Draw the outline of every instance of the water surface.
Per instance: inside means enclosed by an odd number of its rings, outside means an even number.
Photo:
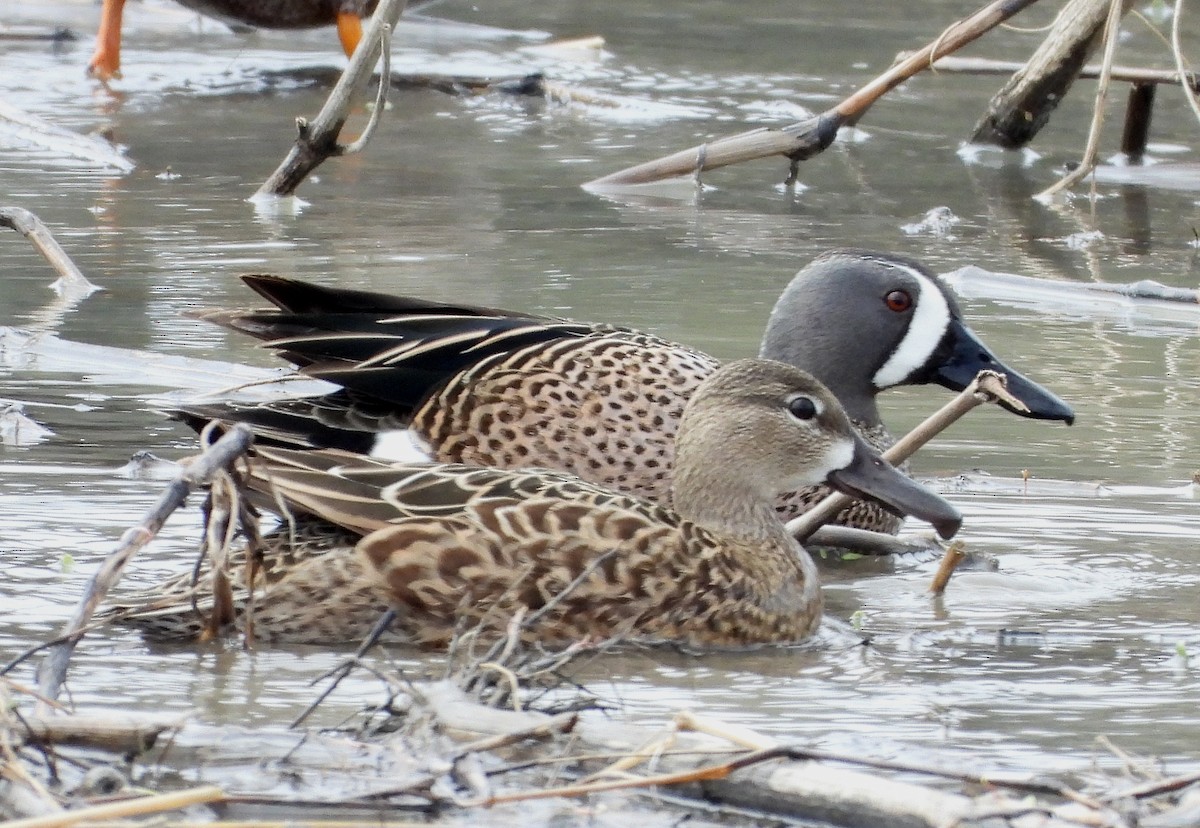
[[[1194,196],[1185,190],[1112,183],[1052,209],[1031,200],[1083,146],[1093,85],[1072,93],[1030,154],[962,153],[959,145],[999,81],[950,75],[921,76],[871,110],[857,135],[803,166],[800,187],[783,188],[784,161],[761,161],[708,174],[703,193],[613,198],[586,193],[579,184],[632,163],[754,125],[786,122],[831,104],[972,8],[967,2],[870,3],[855,11],[813,2],[575,4],[443,1],[438,18],[506,30],[404,25],[397,36],[397,68],[515,75],[543,68],[554,80],[623,102],[618,108],[498,96],[458,97],[422,90],[399,92],[367,153],[329,163],[301,188],[298,209],[261,210],[246,201],[290,146],[294,118],[317,112],[326,90],[302,70],[340,65],[331,32],[236,35],[167,3],[130,4],[123,79],[108,92],[83,77],[95,11],[89,2],[8,0],[0,23],[69,22],[82,38],[64,49],[34,42],[4,44],[4,101],[81,132],[107,125],[138,168],[122,175],[0,133],[0,202],[35,211],[102,291],[65,314],[45,314],[53,273],[17,234],[0,239],[0,325],[40,326],[63,339],[164,355],[271,365],[251,344],[185,316],[199,307],[252,302],[236,275],[253,271],[634,325],[730,357],[753,354],[769,308],[795,269],[830,246],[867,246],[907,253],[944,272],[966,265],[1063,281],[1158,282],[1195,287]],[[977,411],[920,454],[913,466],[962,508],[969,547],[999,560],[999,570],[958,573],[943,601],[925,595],[932,560],[839,567],[826,573],[831,617],[858,618],[873,644],[706,657],[630,652],[584,668],[581,678],[636,719],[654,722],[685,706],[816,746],[1006,770],[1077,772],[1115,762],[1095,740],[1103,734],[1127,751],[1164,757],[1173,772],[1197,767],[1197,537],[1200,532],[1192,475],[1200,467],[1196,323],[984,292],[963,299],[967,318],[998,353],[1075,404],[1079,422],[1072,428],[1020,420],[996,409]],[[8,356],[0,364],[0,395],[55,433],[34,445],[0,446],[0,660],[50,636],[69,614],[89,573],[160,493],[161,481],[127,479],[116,472],[139,449],[176,459],[195,448],[192,436],[154,413],[150,399],[173,383],[137,364],[80,370]],[[235,644],[161,647],[121,629],[89,636],[73,663],[70,686],[75,703],[195,712],[201,721],[276,728],[312,699],[310,683],[340,656],[309,648],[243,653]],[[200,519],[192,503],[131,566],[125,584],[145,587],[188,566]],[[1153,122],[1158,161],[1193,162],[1195,125],[1183,102],[1164,92]],[[886,396],[886,417],[899,432],[943,402],[941,390],[909,389]],[[324,711],[328,722],[381,695],[372,679],[350,679]],[[543,34],[606,36],[604,52],[529,52]],[[1003,31],[970,52],[1004,58],[1028,52],[1039,35]],[[1120,62],[1165,65],[1154,38],[1133,26]],[[945,232],[908,228],[938,206],[960,219]],[[440,673],[439,657],[399,652],[401,664]],[[1106,126],[1106,147],[1114,148],[1120,124]]]

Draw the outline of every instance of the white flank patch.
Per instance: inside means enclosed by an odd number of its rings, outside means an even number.
[[[950,309],[940,290],[929,278],[918,271],[898,264],[888,263],[889,265],[906,272],[920,284],[920,292],[916,299],[916,309],[911,318],[907,333],[884,365],[878,370],[873,379],[876,389],[883,389],[899,384],[927,361],[943,337],[951,320]]]
[[[376,459],[397,462],[430,462],[432,458],[432,453],[427,443],[408,429],[380,432],[368,456]]]

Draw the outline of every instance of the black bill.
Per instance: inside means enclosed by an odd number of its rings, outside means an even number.
[[[953,319],[938,350],[938,355],[944,355],[939,366],[936,357],[929,380],[955,391],[963,390],[982,369],[1006,374],[1008,392],[1028,408],[1024,411],[1002,402],[1003,407],[1021,416],[1037,419],[1060,420],[1072,425],[1075,415],[1073,408],[1056,395],[999,361],[971,330],[960,319]]]
[[[854,458],[849,466],[832,472],[827,478],[827,485],[845,494],[877,501],[898,514],[909,515],[932,524],[942,538],[950,538],[959,530],[963,517],[952,504],[894,468],[860,438],[856,438]]]

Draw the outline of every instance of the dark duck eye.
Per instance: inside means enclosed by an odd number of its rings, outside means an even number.
[[[885,297],[885,303],[889,310],[896,312],[903,312],[909,310],[912,306],[912,299],[908,292],[898,289],[889,292]]]
[[[788,402],[788,410],[791,415],[800,420],[805,421],[813,419],[818,413],[817,405],[811,398],[804,396],[798,396]]]

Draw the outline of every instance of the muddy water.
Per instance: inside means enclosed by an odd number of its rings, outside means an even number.
[[[1091,84],[1068,100],[1031,155],[965,154],[958,146],[998,81],[947,75],[916,79],[875,106],[857,134],[803,167],[801,187],[783,189],[784,163],[762,161],[708,175],[706,192],[605,198],[584,192],[579,183],[634,162],[755,124],[786,122],[838,99],[970,8],[961,2],[868,4],[849,15],[829,4],[795,3],[586,4],[444,1],[434,11],[446,24],[406,24],[397,37],[398,68],[475,73],[546,71],[553,79],[619,100],[619,106],[402,91],[366,154],[328,164],[300,192],[305,203],[261,210],[245,201],[287,150],[295,116],[315,114],[324,96],[305,69],[339,65],[330,32],[236,35],[167,3],[130,4],[123,79],[107,92],[83,77],[95,11],[89,2],[7,0],[0,23],[69,23],[82,39],[62,49],[33,42],[3,44],[3,101],[82,132],[108,124],[138,168],[119,174],[17,135],[0,132],[0,202],[36,211],[102,292],[66,312],[50,308],[52,273],[16,234],[0,239],[0,324],[39,328],[63,339],[162,356],[270,364],[247,344],[182,316],[194,307],[250,302],[236,274],[257,271],[637,325],[729,357],[753,353],[767,311],[794,270],[829,246],[871,246],[912,254],[944,272],[967,266],[1060,280],[1197,284],[1189,170],[1158,177],[1177,187],[1099,184],[1096,197],[1048,208],[1030,200],[1083,145]],[[932,561],[848,565],[826,572],[831,624],[854,616],[875,644],[851,647],[837,634],[810,650],[705,657],[635,653],[606,659],[582,672],[595,691],[649,722],[685,706],[825,747],[1006,769],[1077,772],[1111,760],[1097,736],[1185,769],[1200,760],[1197,508],[1191,477],[1197,467],[1197,315],[1149,312],[1143,306],[1025,300],[982,281],[963,284],[967,317],[996,351],[1077,405],[1075,427],[1025,422],[996,410],[978,411],[921,454],[914,466],[963,508],[970,547],[999,559],[999,571],[960,572],[943,601],[924,595]],[[152,413],[152,395],[203,384],[187,369],[151,370],[146,356],[86,362],[69,348],[40,359],[9,346],[0,365],[0,394],[54,434],[28,445],[0,446],[0,661],[49,636],[69,613],[87,576],[160,492],[161,482],[125,478],[116,471],[139,449],[174,458],[193,448],[189,434]],[[165,647],[114,629],[89,637],[72,667],[74,701],[193,712],[203,721],[275,728],[310,701],[310,683],[339,656],[310,648],[244,653],[235,646]],[[145,587],[187,566],[199,522],[195,509],[177,516],[130,570],[126,584]],[[1157,160],[1194,163],[1195,125],[1182,102],[1166,92],[1154,117]],[[884,407],[895,431],[913,424],[945,398],[939,390],[891,392]],[[328,722],[381,695],[376,683],[351,679],[324,710]],[[607,36],[604,52],[535,52],[543,34]],[[1002,58],[1030,50],[1038,35],[1005,31],[973,51]],[[1135,27],[1122,47],[1122,63],[1163,64],[1153,38]],[[911,226],[940,206],[960,220],[942,231]],[[439,659],[401,651],[393,657],[414,670],[440,671]],[[1114,148],[1119,125],[1108,125],[1105,147]]]

